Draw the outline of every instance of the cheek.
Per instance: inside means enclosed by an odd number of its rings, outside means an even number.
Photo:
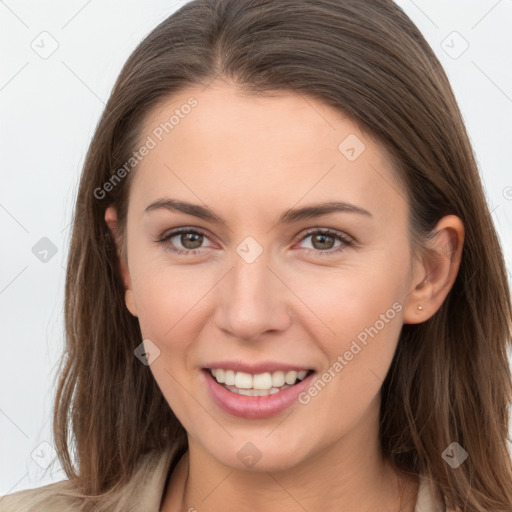
[[[393,273],[371,272],[365,278],[360,275],[349,278],[340,275],[339,281],[333,278],[325,281],[324,293],[315,295],[310,306],[317,311],[330,329],[324,326],[313,328],[311,334],[326,356],[326,366],[299,400],[308,413],[301,415],[306,431],[317,429],[319,425],[324,425],[325,435],[323,442],[327,444],[336,440],[341,433],[351,431],[376,401],[381,387],[393,359],[402,324],[401,287]]]
[[[313,408],[317,404],[320,416],[326,403],[343,404],[344,414],[348,413],[342,421],[349,421],[358,417],[377,395],[391,364],[403,323],[404,291],[407,287],[408,255],[406,251],[391,248],[386,253],[376,250],[374,258],[367,258],[364,265],[333,269],[327,273],[315,275],[315,279],[305,279],[297,290],[298,295],[307,297],[307,305],[315,314],[307,325],[310,334],[326,357],[324,374],[318,376],[320,381],[305,398],[304,403],[310,400]],[[331,412],[335,415],[340,409],[335,409]]]
[[[153,361],[149,367],[157,384],[170,407],[188,432],[197,435],[198,425],[204,425],[210,417],[191,400],[192,385],[197,371],[197,362],[200,356],[195,342],[200,336],[201,325],[199,321],[205,314],[204,307],[207,301],[201,300],[216,281],[209,284],[206,276],[200,277],[197,271],[183,267],[168,268],[155,261],[150,272],[140,273],[141,278],[134,287],[139,322],[143,338],[149,339],[156,344],[160,352],[159,357]]]
[[[402,255],[389,254],[385,257],[381,254],[369,261],[370,257],[364,264],[325,269],[311,274],[305,273],[299,279],[295,279],[294,291],[303,301],[307,307],[302,315],[302,319],[309,318],[307,324],[312,338],[322,345],[330,360],[349,349],[352,341],[358,338],[362,341],[372,336],[379,341],[379,350],[393,350],[401,327],[404,292],[409,261]]]
[[[189,368],[188,361],[193,365],[196,347],[194,341],[198,339],[204,321],[211,313],[208,299],[219,278],[216,272],[209,268],[190,265],[171,265],[160,256],[151,260],[133,259],[133,274],[135,278],[132,284],[137,310],[138,319],[143,337],[153,340],[158,346],[162,354],[167,356],[166,360],[172,363],[177,371],[178,363]]]

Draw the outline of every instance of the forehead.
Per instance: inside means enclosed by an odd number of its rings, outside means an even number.
[[[306,203],[321,200],[345,200],[368,207],[397,210],[397,201],[405,201],[390,161],[383,147],[361,130],[343,113],[315,99],[297,93],[278,91],[266,96],[257,96],[245,93],[233,86],[213,82],[209,87],[190,87],[155,107],[146,118],[140,139],[141,145],[150,140],[151,148],[137,166],[132,186],[133,198],[136,202],[147,202],[159,195],[180,195],[196,202],[198,198],[205,202],[222,206],[226,200],[233,207],[242,207],[252,200],[268,206],[269,202],[289,207],[300,201]]]

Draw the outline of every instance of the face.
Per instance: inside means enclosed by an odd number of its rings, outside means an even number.
[[[149,114],[141,141],[155,141],[134,172],[130,190],[126,232],[127,265],[123,265],[127,306],[138,318],[151,362],[150,369],[169,404],[189,435],[189,440],[220,464],[241,469],[247,466],[246,455],[260,457],[256,470],[274,470],[292,467],[362,432],[378,417],[379,392],[395,351],[414,274],[408,231],[408,204],[382,147],[339,112],[313,99],[287,92],[265,97],[245,96],[229,85],[214,83],[204,90],[191,87]],[[167,133],[160,128],[179,109],[179,121]],[[221,370],[215,372],[223,384],[217,383],[208,369]],[[181,108],[193,97],[194,108]],[[233,383],[246,394],[234,392]]]

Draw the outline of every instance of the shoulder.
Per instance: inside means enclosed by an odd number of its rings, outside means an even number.
[[[71,490],[70,480],[64,480],[33,489],[29,489],[20,491],[0,497],[0,512],[57,512],[61,511],[72,512],[80,509],[76,505],[77,500],[65,494]]]
[[[120,488],[101,496],[94,511],[125,512],[134,510],[158,511],[167,479],[177,462],[183,451],[179,445],[175,444],[160,452],[150,452],[141,457],[137,467],[129,481]],[[79,498],[80,494],[70,480],[64,480],[37,488],[20,491],[0,497],[0,512],[80,512],[86,508],[90,511],[90,502],[85,498]]]

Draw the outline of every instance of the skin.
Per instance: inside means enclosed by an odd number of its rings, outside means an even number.
[[[161,352],[149,367],[170,406],[188,433],[189,449],[171,477],[162,502],[162,511],[278,510],[283,511],[314,510],[359,512],[399,510],[401,494],[403,511],[413,512],[418,482],[395,471],[381,454],[378,433],[380,388],[391,363],[402,324],[424,322],[438,310],[454,282],[458,270],[464,237],[463,223],[456,216],[443,217],[437,227],[437,234],[428,244],[438,255],[413,259],[408,234],[409,205],[383,148],[341,113],[316,100],[286,91],[267,98],[242,94],[234,85],[217,80],[205,89],[192,87],[155,108],[146,119],[141,141],[193,95],[199,103],[138,165],[131,184],[126,232],[118,247],[120,268],[126,288],[126,307],[138,318],[144,339],[150,339]],[[314,368],[319,375],[326,371],[366,327],[372,326],[396,302],[402,308],[306,406],[297,402],[282,413],[265,419],[243,419],[226,413],[212,401],[200,370],[213,360],[276,361]],[[345,201],[370,211],[371,216],[346,211],[281,225],[276,222],[285,210],[328,201]],[[206,206],[226,220],[226,226],[165,208],[144,212],[147,206],[164,196]],[[339,143],[353,133],[365,144],[365,150],[352,162],[338,150]],[[235,250],[250,235],[264,251],[250,264]],[[252,442],[263,456],[253,467],[245,466],[236,455],[247,442]],[[202,239],[176,236],[165,242],[156,242],[173,229],[181,227],[199,228],[207,233]],[[311,228],[335,230],[355,242],[333,253],[343,242],[334,237],[305,236]],[[108,208],[104,218],[115,236],[117,232],[115,208]],[[164,248],[173,244],[177,247],[197,252],[193,255],[175,255]]]

